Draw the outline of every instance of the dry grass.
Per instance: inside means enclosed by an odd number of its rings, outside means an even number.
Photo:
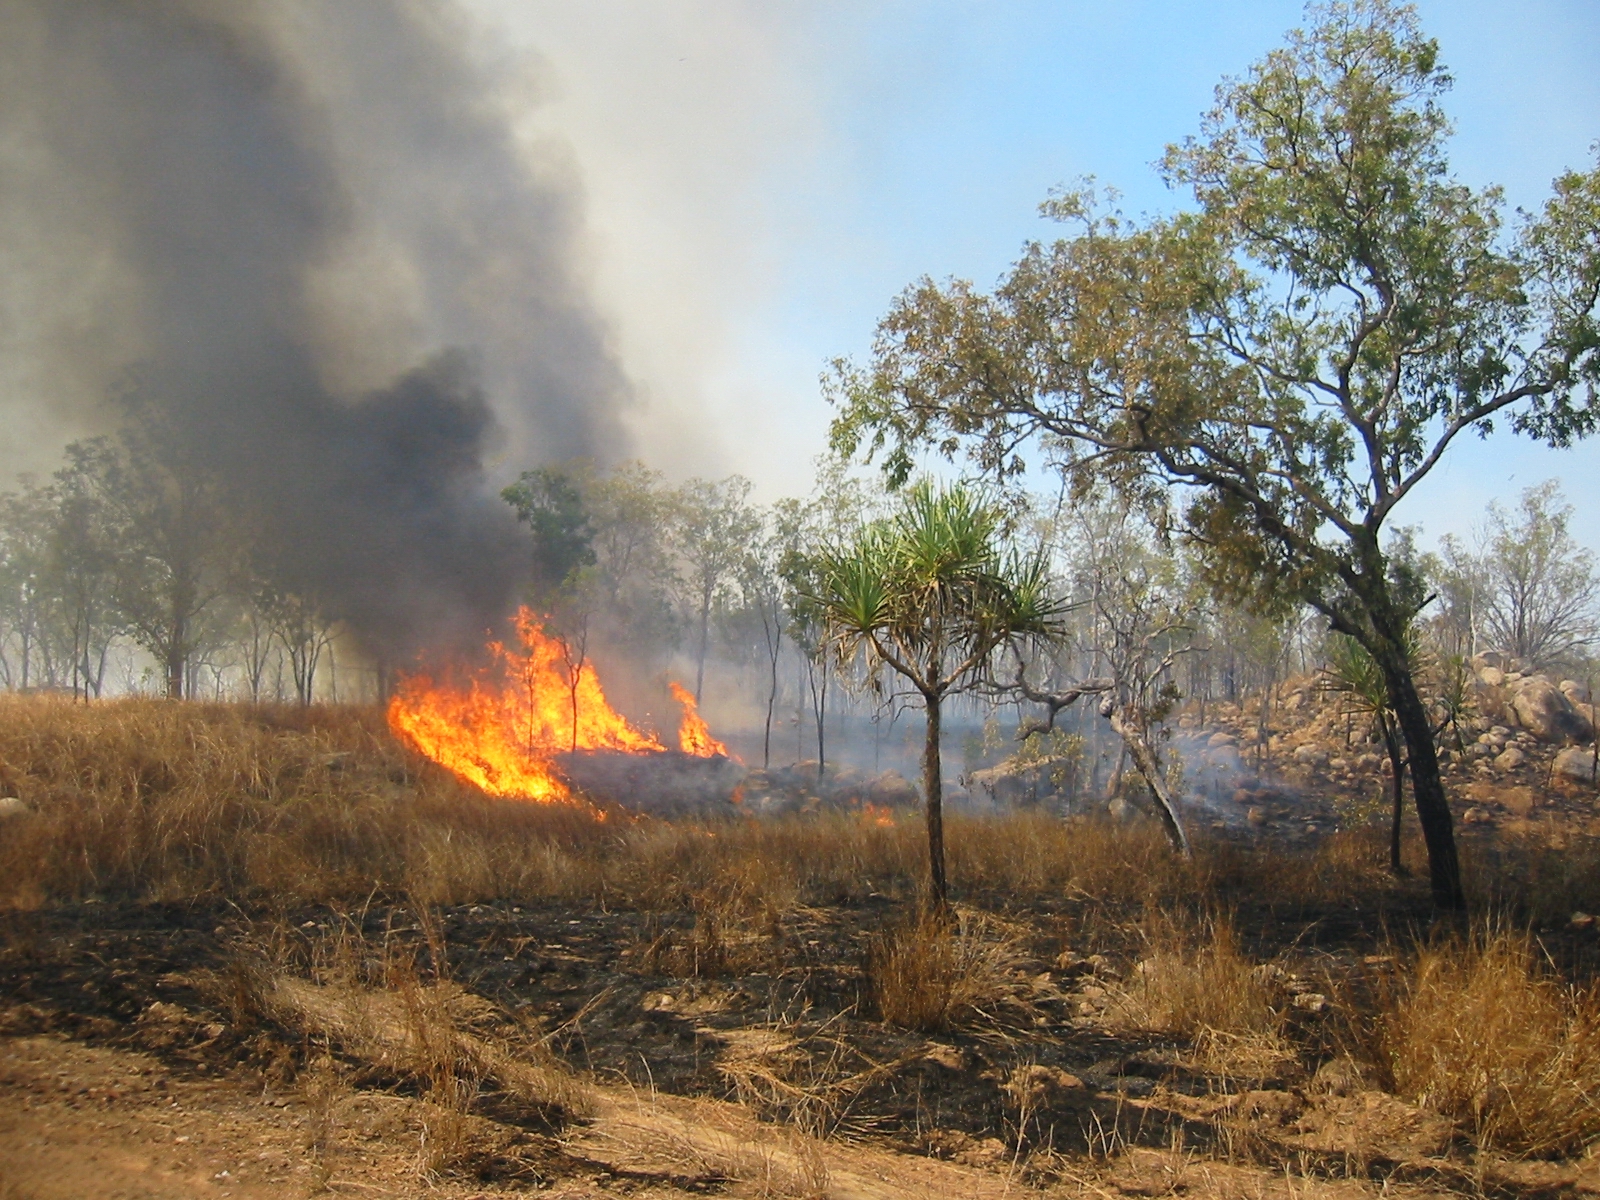
[[[1463,943],[1449,943],[1424,949],[1380,1027],[1380,1045],[1396,1091],[1464,1123],[1480,1146],[1533,1155],[1573,1153],[1600,1139],[1600,996],[1559,981],[1542,965],[1536,946],[1526,934],[1490,929]]]
[[[425,909],[420,914],[425,957],[415,942],[387,935],[374,940],[361,936],[357,919],[347,916],[305,949],[291,950],[291,936],[281,926],[239,951],[235,964],[212,988],[242,1024],[264,1016],[327,1049],[302,1076],[302,1090],[312,1115],[310,1148],[319,1164],[327,1164],[334,1142],[337,1101],[347,1090],[336,1054],[366,1071],[413,1086],[421,1103],[418,1172],[428,1181],[470,1163],[475,1156],[473,1108],[483,1088],[491,1086],[521,1109],[554,1125],[592,1111],[592,1091],[557,1058],[535,1027],[510,1027],[495,1007],[450,980],[444,941]]]
[[[1192,1038],[1204,1034],[1242,1035],[1278,1035],[1285,1021],[1271,982],[1271,973],[1242,953],[1231,921],[1215,916],[1194,924],[1155,912],[1147,919],[1143,931],[1147,949],[1107,1012],[1112,1027],[1163,1032]]]
[[[210,895],[288,906],[311,902],[352,903],[376,891],[442,906],[497,899],[617,902],[649,908],[691,907],[746,934],[794,903],[828,904],[879,894],[914,896],[925,872],[923,832],[915,818],[884,827],[836,814],[774,821],[662,821],[616,813],[599,822],[587,808],[489,799],[394,742],[377,710],[350,707],[299,709],[121,700],[86,706],[50,698],[5,696],[0,697],[0,791],[17,795],[34,811],[9,821],[0,844],[0,906],[20,907],[99,896],[174,899]],[[950,874],[967,895],[1076,895],[1135,905],[1175,903],[1222,892],[1248,891],[1310,904],[1382,886],[1380,849],[1335,838],[1313,860],[1293,862],[1202,844],[1191,862],[1170,855],[1158,831],[1019,813],[1001,819],[950,819]]]
[[[872,998],[882,1019],[897,1026],[927,1032],[981,1023],[992,1026],[1013,1024],[1030,1016],[1020,969],[1023,960],[1016,935],[990,918],[960,910],[949,914],[923,910],[906,923],[888,931],[869,946],[865,971]]]

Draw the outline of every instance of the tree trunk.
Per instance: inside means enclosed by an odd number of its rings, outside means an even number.
[[[942,770],[940,752],[941,714],[941,696],[925,694],[926,737],[923,759],[923,779],[930,862],[930,902],[935,911],[942,912],[948,908],[948,901],[942,816]]]
[[[178,700],[183,698],[184,690],[185,663],[179,647],[175,644],[168,648],[166,659],[166,694],[168,699]]]
[[[701,612],[695,693],[695,701],[697,708],[702,700],[703,682],[705,662],[708,650],[709,624],[709,617],[712,595],[708,590],[703,597]]]
[[[1120,706],[1111,710],[1110,717],[1113,729],[1122,739],[1135,766],[1145,780],[1156,800],[1157,812],[1166,833],[1175,850],[1185,857],[1190,857],[1191,851],[1177,808],[1156,754],[1136,722],[1126,720]]]
[[[826,664],[820,668],[821,677],[819,686],[813,673],[813,697],[815,713],[818,756],[818,780],[822,779],[825,772],[825,722],[828,679]]]
[[[764,730],[763,769],[770,768],[770,749],[771,735],[778,685],[778,659],[781,648],[781,640],[775,644],[769,646],[769,664],[770,668],[769,691]]]
[[[1391,766],[1392,778],[1392,818],[1390,836],[1390,870],[1398,877],[1404,877],[1409,874],[1404,866],[1401,855],[1405,764],[1399,734],[1392,719],[1385,713],[1379,713],[1380,730],[1385,743]]]
[[[1430,885],[1436,906],[1456,911],[1465,907],[1459,860],[1453,834],[1453,824],[1439,768],[1430,720],[1415,686],[1399,639],[1375,638],[1374,656],[1383,672],[1398,726],[1405,741],[1415,803],[1429,857]]]

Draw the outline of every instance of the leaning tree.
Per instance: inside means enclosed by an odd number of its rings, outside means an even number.
[[[1059,637],[1064,604],[1052,596],[1047,561],[1042,554],[1025,556],[1001,546],[1002,513],[977,490],[958,484],[943,489],[923,480],[907,490],[893,515],[861,526],[851,538],[824,548],[817,558],[809,602],[829,644],[842,662],[864,657],[868,679],[877,680],[885,666],[904,678],[920,699],[926,714],[923,785],[930,858],[930,900],[942,911],[948,903],[942,820],[941,714],[945,698],[992,681],[996,656],[1006,648]]]
[[[835,446],[886,452],[890,473],[907,474],[919,448],[968,449],[983,467],[1003,475],[1023,470],[1026,447],[1041,447],[1078,486],[1177,487],[1188,500],[1183,522],[1217,591],[1235,601],[1298,597],[1363,646],[1379,667],[1407,750],[1436,903],[1463,904],[1459,865],[1429,717],[1409,668],[1405,632],[1415,615],[1391,586],[1380,541],[1385,522],[1464,433],[1488,434],[1498,420],[1558,447],[1594,430],[1600,365],[1600,169],[1561,176],[1545,206],[1506,234],[1500,190],[1471,188],[1452,177],[1446,151],[1450,127],[1438,101],[1451,82],[1411,9],[1382,0],[1350,0],[1312,8],[1311,25],[1220,89],[1198,136],[1169,148],[1162,165],[1167,182],[1193,189],[1194,210],[1139,221],[1100,211],[1088,190],[1058,194],[1044,209],[1079,231],[1050,245],[1032,244],[991,295],[962,282],[914,284],[881,323],[869,368],[839,364]]]

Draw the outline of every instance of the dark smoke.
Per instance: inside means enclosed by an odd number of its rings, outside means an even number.
[[[390,656],[482,628],[503,613],[516,589],[519,559],[510,518],[486,482],[490,472],[580,455],[617,456],[627,389],[576,274],[577,188],[558,153],[518,142],[508,97],[514,80],[474,56],[469,26],[447,0],[0,0],[0,381],[10,430],[90,432],[115,420],[104,399],[136,367],[139,390],[179,414],[194,452],[221,473],[287,585],[314,593]]]

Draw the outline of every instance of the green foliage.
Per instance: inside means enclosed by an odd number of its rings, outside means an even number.
[[[843,663],[863,654],[870,674],[887,664],[929,699],[975,684],[994,651],[1007,644],[1049,640],[1059,634],[1065,605],[1053,595],[1047,562],[1042,555],[1025,555],[999,546],[1000,511],[979,492],[960,483],[944,489],[924,480],[908,488],[893,516],[862,526],[852,540],[827,547],[814,561],[814,584],[806,599],[813,606],[838,659]]]
[[[535,574],[541,591],[549,592],[559,588],[576,572],[595,564],[594,531],[579,483],[570,470],[559,466],[539,468],[522,473],[517,482],[505,488],[500,495],[515,511],[519,520],[528,526],[532,535]]]
[[[1051,245],[1033,244],[991,296],[964,282],[914,284],[880,325],[871,368],[836,371],[834,441],[842,451],[884,451],[890,473],[903,476],[919,447],[969,451],[982,468],[1005,475],[1023,469],[1022,447],[1040,446],[1082,487],[1180,482],[1199,488],[1186,519],[1212,587],[1261,604],[1290,593],[1335,610],[1337,621],[1363,636],[1384,580],[1379,528],[1463,430],[1488,431],[1502,411],[1521,429],[1560,445],[1594,428],[1600,241],[1593,222],[1600,172],[1563,177],[1552,202],[1507,245],[1497,189],[1474,191],[1450,177],[1440,97],[1450,81],[1411,10],[1376,0],[1314,7],[1311,26],[1222,88],[1198,135],[1170,148],[1162,166],[1168,181],[1192,187],[1199,211],[1138,223],[1100,212],[1090,191],[1061,193],[1046,208],[1081,231]]]

